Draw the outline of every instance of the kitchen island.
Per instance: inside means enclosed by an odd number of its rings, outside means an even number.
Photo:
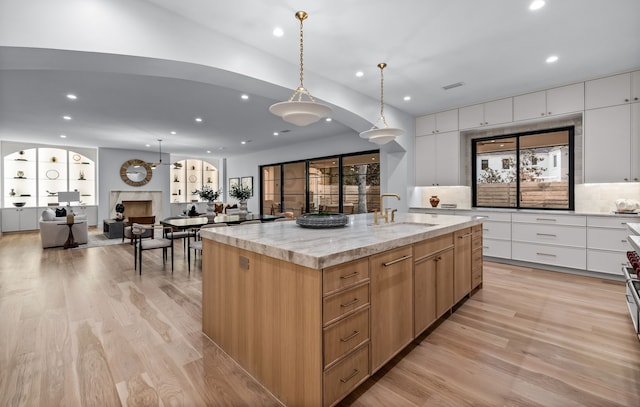
[[[482,221],[473,217],[421,214],[397,214],[395,223],[373,225],[373,214],[350,215],[346,227],[327,229],[305,229],[292,221],[223,228],[203,229],[202,291],[203,332],[287,406],[329,406],[335,404],[381,367],[436,321],[482,284]]]

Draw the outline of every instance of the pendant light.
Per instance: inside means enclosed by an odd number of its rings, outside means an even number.
[[[381,145],[385,144],[393,140],[400,135],[404,134],[404,130],[397,128],[393,128],[389,127],[384,116],[384,82],[383,69],[388,65],[385,63],[380,63],[377,65],[380,69],[381,76],[380,109],[380,116],[371,129],[360,133],[360,137],[368,140],[376,144]],[[381,122],[384,127],[380,128],[376,125]]]
[[[322,118],[330,115],[332,111],[331,108],[323,104],[318,103],[304,86],[303,81],[303,21],[308,18],[308,14],[304,11],[299,11],[294,15],[300,21],[300,84],[288,101],[274,104],[269,109],[271,113],[281,117],[285,121],[300,126],[305,126],[316,122]],[[308,97],[309,101],[302,101],[303,94]]]

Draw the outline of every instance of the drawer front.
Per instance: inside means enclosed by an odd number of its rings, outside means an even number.
[[[586,249],[582,248],[569,247],[548,245],[544,245],[532,243],[512,242],[512,259],[531,262],[558,266],[571,268],[582,269],[586,269]]]
[[[541,224],[556,225],[586,226],[586,217],[578,215],[562,215],[541,213],[539,214],[513,213],[512,216],[512,222],[517,222]]]
[[[363,285],[357,286],[324,298],[323,301],[323,324],[326,325],[334,321],[342,316],[368,304],[369,304],[369,293],[370,285],[366,283]]]
[[[511,212],[502,212],[480,211],[472,211],[466,215],[471,216],[482,217],[484,221],[498,221],[507,222],[507,223],[511,222]]]
[[[363,343],[369,340],[369,309],[367,308],[336,323],[324,329],[323,335],[324,365],[326,367],[342,356],[348,353]]]
[[[368,258],[365,258],[327,268],[323,270],[323,293],[326,294],[345,288],[352,286],[358,283],[369,279],[369,269]]]
[[[500,258],[511,259],[511,240],[500,240],[484,238],[483,241],[483,255],[486,256]]]
[[[601,228],[591,227],[587,229],[587,247],[591,248],[618,251],[625,251],[629,250],[630,246],[628,239],[630,232],[628,229],[621,229]]]
[[[331,406],[348,394],[363,381],[369,376],[369,346],[368,344],[357,351],[326,371],[325,370],[323,383],[324,391],[324,406]]]
[[[482,227],[481,223],[480,225],[476,225],[471,228],[472,229],[472,233],[481,233],[483,228]]]
[[[628,260],[626,256],[626,252],[622,252],[590,249],[591,250],[587,250],[587,270],[623,276],[622,267],[628,266]]]
[[[587,226],[601,227],[610,228],[618,228],[628,230],[627,223],[636,223],[640,222],[640,216],[632,217],[610,216],[607,217],[603,216],[587,216]]]
[[[472,289],[476,287],[481,283],[482,283],[482,268],[478,268],[480,269],[474,269],[473,268],[471,277],[472,279],[472,286],[471,284]]]
[[[414,244],[414,260],[418,260],[420,259],[447,248],[453,246],[453,234],[448,234],[440,236],[425,241]]]
[[[472,237],[472,250],[482,250],[482,240],[483,242],[482,234],[480,233],[474,233]]]
[[[483,234],[485,238],[505,239],[510,240],[511,238],[511,223],[503,222],[488,221],[484,221],[482,227]]]
[[[547,244],[552,244],[585,248],[586,246],[586,228],[577,226],[564,226],[514,223],[512,226],[512,241],[520,241]]]

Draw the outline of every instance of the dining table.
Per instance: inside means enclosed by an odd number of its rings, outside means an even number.
[[[253,220],[259,220],[264,223],[265,222],[269,222],[282,217],[283,219],[284,215],[276,215],[258,214],[248,213],[247,215],[241,216],[237,214],[229,215],[231,214],[219,214],[214,217],[212,223],[225,223],[229,225],[233,225],[240,224],[243,222]]]
[[[162,220],[159,222],[164,226],[168,226],[182,231],[193,228],[199,228],[209,223],[209,218],[202,216],[197,217],[173,217]]]

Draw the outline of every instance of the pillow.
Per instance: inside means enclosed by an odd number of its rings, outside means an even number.
[[[57,208],[55,211],[55,216],[58,217],[63,217],[67,215],[66,210],[65,208]]]
[[[43,221],[53,221],[55,218],[55,212],[51,209],[47,209],[42,212],[42,217]]]

